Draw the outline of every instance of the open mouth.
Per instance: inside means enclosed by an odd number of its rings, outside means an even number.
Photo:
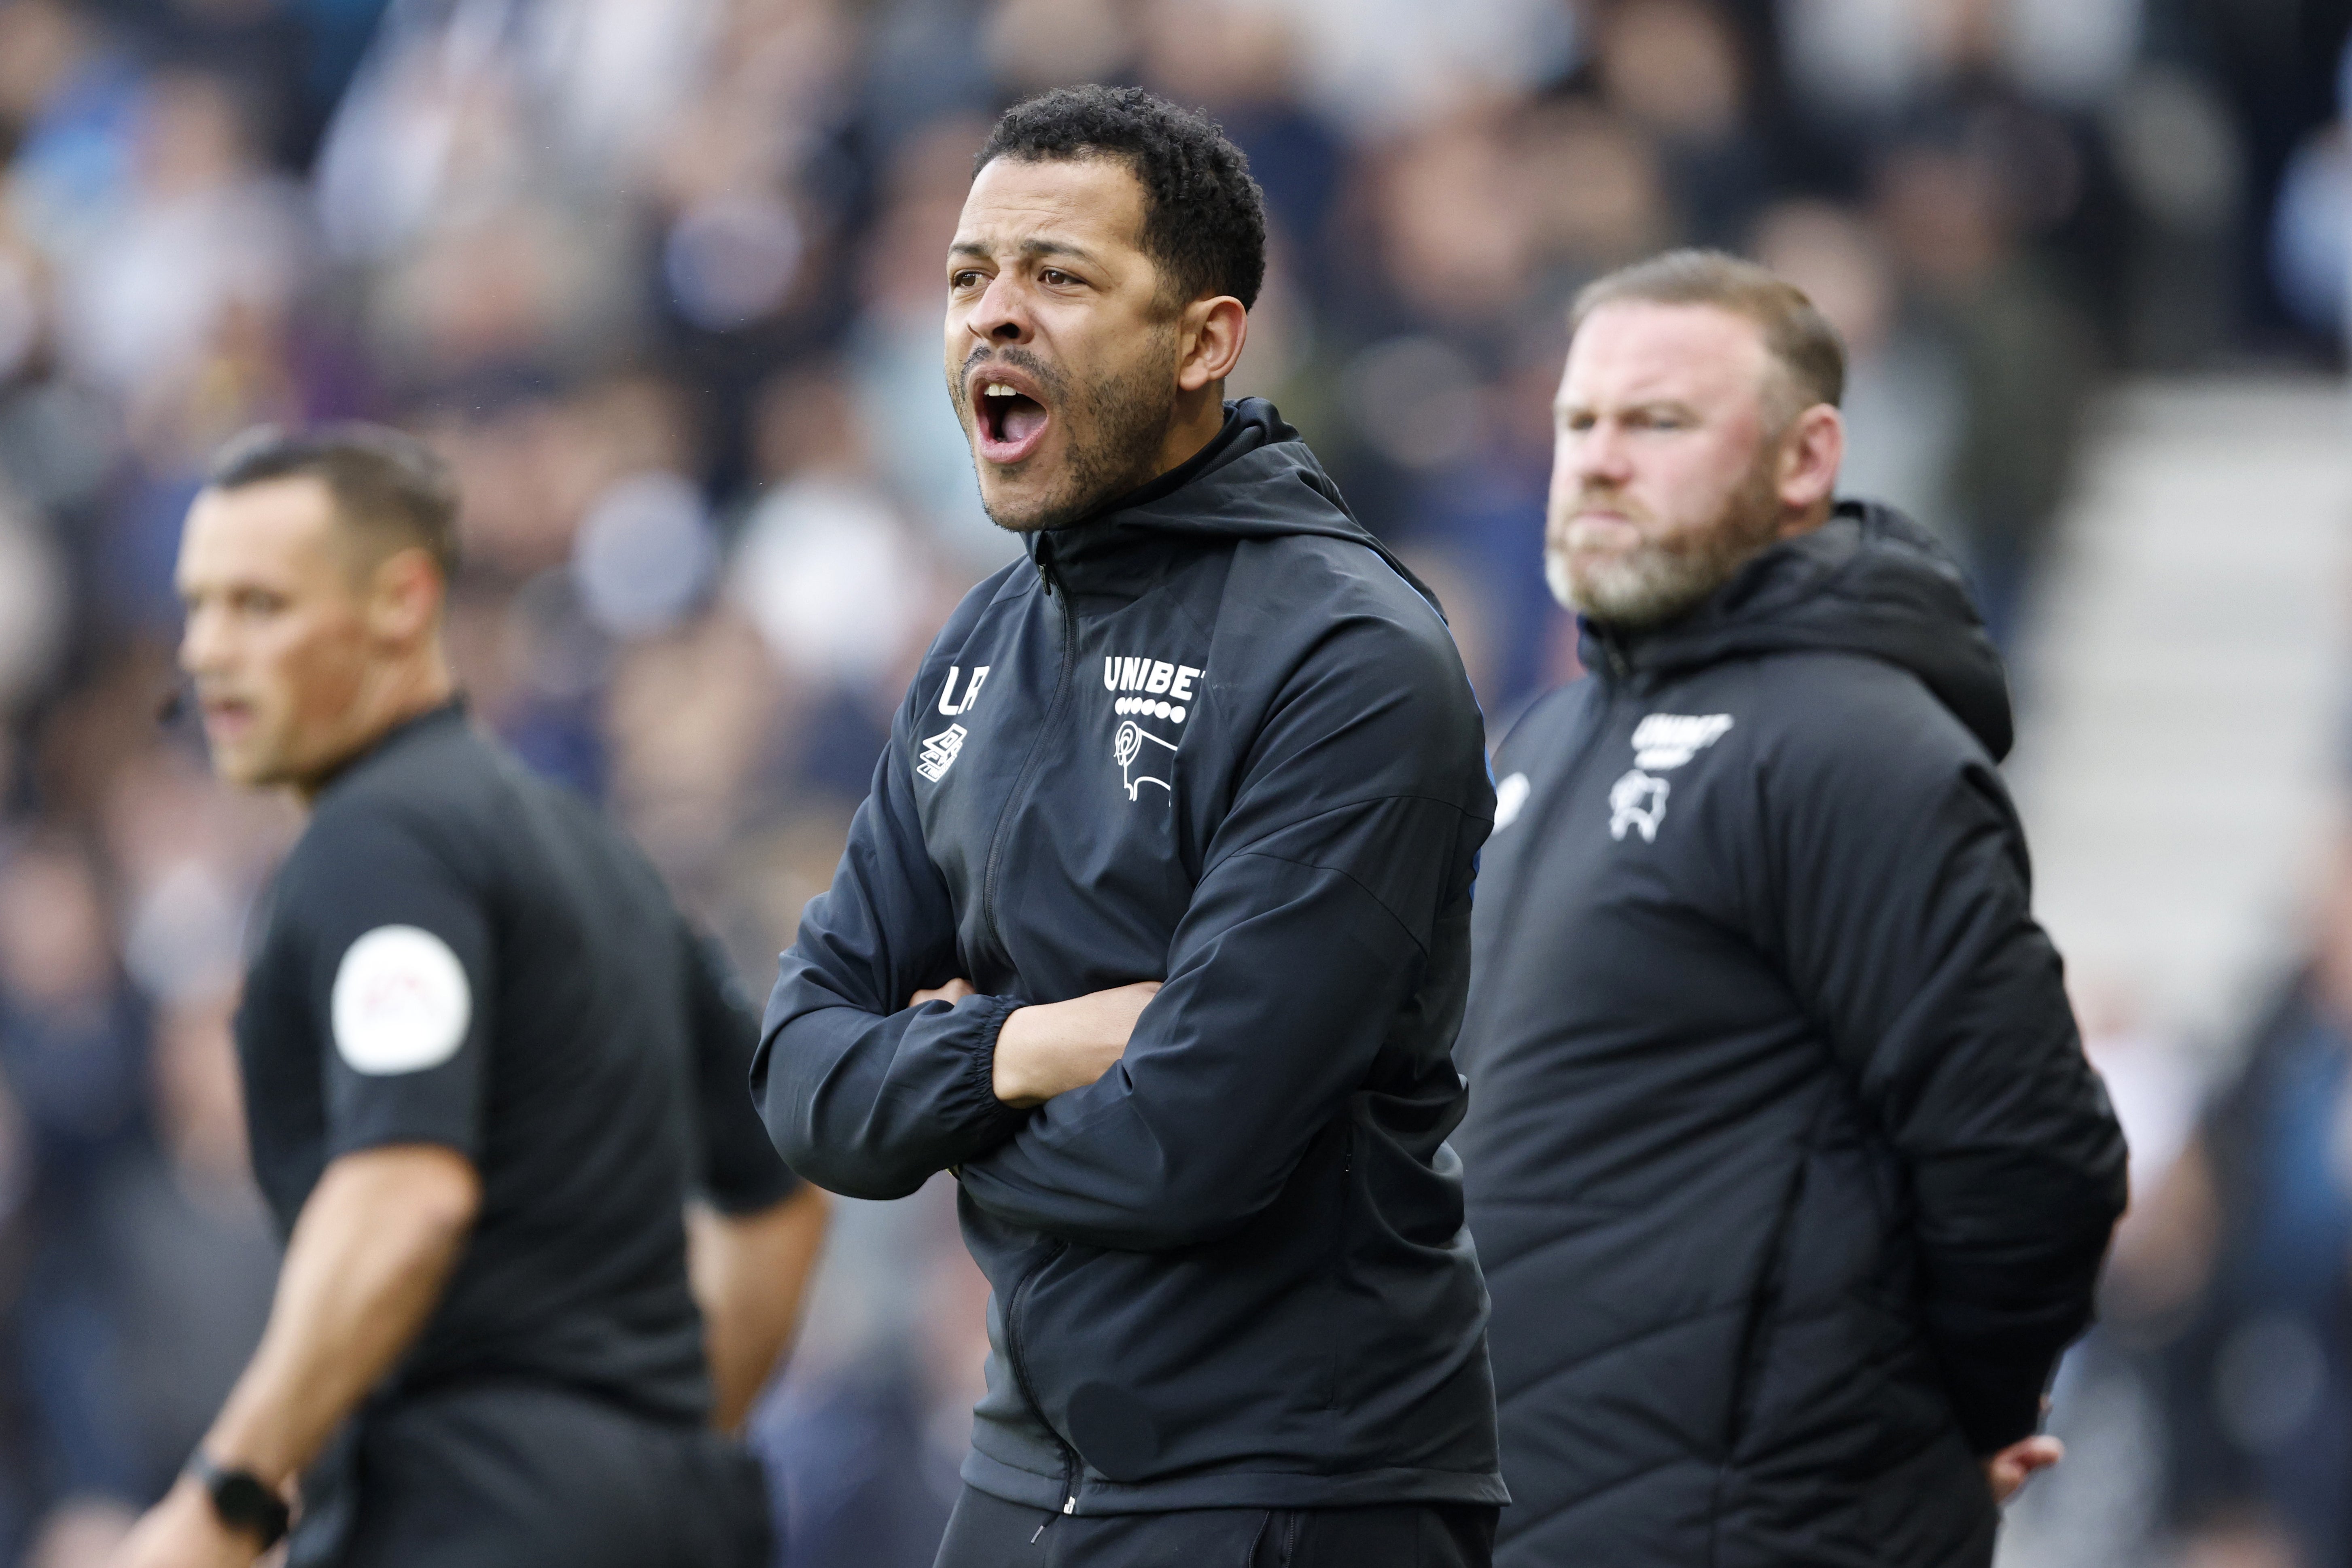
[[[226,737],[241,734],[251,726],[253,718],[251,705],[242,701],[212,697],[201,699],[199,706],[205,727],[208,735],[217,737]]]
[[[1007,465],[1021,463],[1034,453],[1042,441],[1051,419],[1047,408],[1033,395],[1007,381],[983,373],[975,380],[974,410],[980,455],[995,465]]]

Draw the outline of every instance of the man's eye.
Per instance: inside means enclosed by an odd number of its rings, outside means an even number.
[[[1058,285],[1067,283],[1074,283],[1077,280],[1067,273],[1056,268],[1045,268],[1041,271],[1040,276],[1041,279],[1048,284]]]
[[[963,289],[973,286],[980,275],[974,270],[963,269],[950,274],[950,287],[958,289]]]

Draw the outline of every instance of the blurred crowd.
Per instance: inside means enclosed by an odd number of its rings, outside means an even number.
[[[1811,290],[1852,348],[1850,488],[1899,502],[1951,539],[2002,639],[2028,614],[2095,392],[2117,373],[2342,362],[2352,310],[2352,0],[0,0],[0,1562],[78,1568],[169,1481],[258,1333],[275,1254],[247,1176],[229,1039],[243,921],[299,822],[284,803],[219,793],[184,722],[170,720],[176,534],[210,453],[244,426],[364,415],[425,432],[461,475],[467,559],[450,628],[473,712],[533,763],[609,804],[760,986],[834,860],[913,661],[957,594],[1017,550],[982,515],[939,369],[943,253],[989,118],[1022,94],[1072,79],[1136,81],[1212,112],[1247,152],[1270,204],[1274,260],[1236,391],[1270,396],[1307,435],[1360,514],[1441,591],[1496,733],[1537,690],[1577,674],[1572,632],[1538,569],[1564,301],[1598,272],[1675,242],[1748,250]],[[2352,1562],[2352,862],[2310,967],[2259,1033],[2241,1080],[2207,1086],[2085,1012],[2117,1072],[2144,1204],[2119,1257],[2109,1327],[2069,1365],[2082,1477],[2021,1527],[2065,1563],[2160,1561],[2151,1539],[2245,1565]],[[846,1205],[803,1348],[757,1422],[800,1568],[929,1563],[981,1365],[981,1286],[934,1189],[898,1206]]]

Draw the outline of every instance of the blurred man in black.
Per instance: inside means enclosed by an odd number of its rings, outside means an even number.
[[[393,432],[347,427],[304,437],[263,433],[229,451],[189,515],[176,574],[187,620],[182,652],[217,771],[233,784],[291,789],[311,817],[272,890],[236,1023],[256,1175],[288,1243],[272,1313],[261,1344],[179,1483],[124,1543],[118,1568],[224,1568],[248,1563],[285,1531],[295,1478],[304,1470],[291,1563],[451,1568],[755,1568],[767,1555],[766,1509],[753,1460],[719,1430],[738,1425],[788,1338],[824,1210],[772,1155],[741,1090],[757,1026],[645,861],[586,804],[533,777],[468,726],[442,649],[439,622],[454,551],[456,499],[438,461]],[[689,1249],[688,1202],[702,1196]]]
[[[1473,1092],[1461,1136],[1473,1228],[1488,1277],[1509,1511],[1496,1561],[1521,1566],[1979,1568],[1990,1559],[1998,1500],[2058,1452],[2035,1428],[2056,1356],[2089,1318],[2095,1275],[2125,1194],[2123,1141],[2077,1039],[2055,952],[2031,915],[2024,839],[1996,767],[2011,740],[2004,674],[1947,556],[1916,525],[1880,506],[1832,499],[1842,448],[1843,350],[1802,294],[1746,262],[1684,251],[1603,277],[1580,297],[1560,393],[1546,563],[1555,592],[1582,615],[1588,678],[1541,699],[1497,753],[1498,806],[1474,923],[1476,971],[1459,1053]]]

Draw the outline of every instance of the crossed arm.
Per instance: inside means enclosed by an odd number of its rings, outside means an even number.
[[[992,1065],[992,1087],[997,1099],[1017,1108],[1034,1107],[1071,1090],[1092,1084],[1121,1059],[1142,1009],[1160,988],[1159,982],[1139,982],[1055,1003],[1020,1007],[1007,1016],[1000,1029]],[[955,1003],[978,993],[960,977],[939,988],[917,991],[908,1003],[910,1007],[935,1000]]]

